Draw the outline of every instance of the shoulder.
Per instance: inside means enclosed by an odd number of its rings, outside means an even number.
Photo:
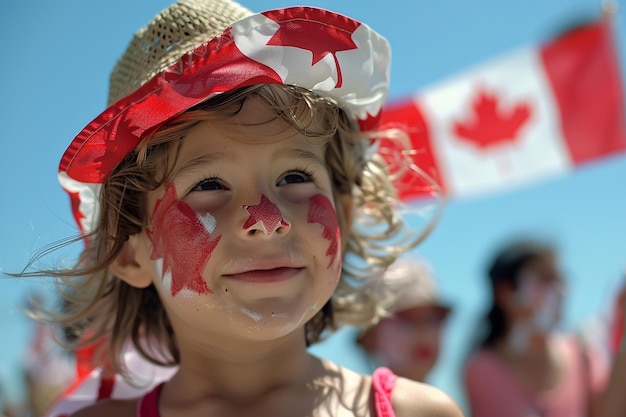
[[[131,400],[103,400],[82,409],[70,415],[70,417],[109,417],[113,415],[117,417],[135,417],[137,408],[137,399],[133,399]]]
[[[421,417],[462,417],[463,414],[457,404],[446,394],[442,391],[429,385],[404,378],[398,378],[395,385],[392,396],[392,402],[393,408],[397,417],[412,417],[418,415]]]

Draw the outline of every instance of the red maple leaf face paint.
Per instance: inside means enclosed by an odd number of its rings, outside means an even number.
[[[221,237],[212,238],[211,233],[215,227],[215,218],[209,214],[201,215],[196,212],[188,205],[177,198],[175,186],[170,182],[166,187],[165,195],[155,204],[152,216],[152,226],[147,232],[153,246],[151,259],[163,259],[163,268],[164,274],[171,273],[171,292],[173,297],[184,288],[199,294],[211,294],[212,291],[202,277],[202,272],[212,253]]]
[[[285,221],[279,208],[262,193],[260,203],[257,205],[243,205],[242,208],[244,208],[249,215],[249,216],[243,226],[244,230],[260,223],[260,227],[263,229],[264,233],[269,235],[282,226],[287,227],[291,225],[286,221]]]
[[[336,213],[330,200],[325,196],[321,194],[317,194],[310,198],[309,203],[308,218],[307,220],[309,224],[314,223],[318,223],[323,226],[322,233],[322,237],[330,242],[325,255],[330,257],[330,261],[327,268],[330,268],[338,255],[340,238],[340,230],[337,219]]]

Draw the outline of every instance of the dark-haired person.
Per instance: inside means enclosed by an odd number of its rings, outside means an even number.
[[[470,354],[464,368],[464,383],[470,414],[474,417],[562,417],[607,416],[607,410],[601,410],[604,392],[609,378],[609,364],[597,353],[580,343],[577,338],[557,330],[566,284],[559,266],[557,250],[553,246],[534,241],[516,241],[496,253],[489,269],[489,279],[492,302],[485,317],[482,336],[478,347]]]

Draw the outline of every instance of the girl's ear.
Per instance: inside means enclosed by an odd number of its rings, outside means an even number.
[[[152,282],[152,276],[148,269],[146,253],[146,246],[143,241],[141,234],[136,234],[129,237],[118,254],[109,267],[115,276],[133,287],[142,288],[148,287]]]

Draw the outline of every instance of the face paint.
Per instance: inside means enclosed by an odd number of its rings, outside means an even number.
[[[263,315],[259,313],[256,313],[244,307],[241,307],[241,311],[246,315],[252,319],[257,322],[261,320],[263,317]]]
[[[318,223],[323,226],[322,237],[330,242],[325,256],[330,256],[330,261],[327,268],[330,268],[338,255],[340,239],[340,231],[337,219],[336,213],[330,201],[326,196],[319,194],[310,197],[308,215],[308,223]]]
[[[519,276],[520,282],[520,286],[515,294],[514,302],[518,308],[529,309],[532,311],[532,315],[514,324],[509,332],[507,342],[512,351],[519,354],[525,352],[528,348],[533,337],[539,335],[545,335],[551,332],[558,323],[561,306],[561,298],[558,290],[551,284],[542,283],[539,277],[533,271],[522,271]]]
[[[242,208],[250,215],[243,226],[244,230],[249,228],[259,223],[265,234],[269,235],[279,229],[277,228],[291,226],[288,222],[284,220],[279,208],[264,195],[262,193],[260,203],[257,205],[243,205]]]
[[[153,246],[151,259],[163,259],[163,268],[164,274],[171,274],[171,292],[173,297],[184,288],[199,294],[210,294],[212,291],[202,277],[202,272],[221,236],[212,239],[211,234],[215,226],[215,219],[210,214],[200,215],[193,210],[189,205],[177,199],[175,186],[170,182],[166,187],[165,195],[155,205],[152,216],[152,226],[147,232]]]
[[[519,273],[519,280],[520,284],[514,295],[514,301],[519,308],[527,308],[532,307],[537,296],[538,291],[538,279],[533,271],[524,270]]]
[[[523,271],[520,273],[521,287],[518,291],[517,296],[517,302],[519,306],[533,309],[533,314],[530,325],[533,331],[544,334],[549,332],[555,327],[558,322],[561,308],[561,298],[559,292],[554,284],[541,282],[539,278],[531,271]]]
[[[543,302],[538,310],[533,317],[533,322],[532,320],[533,328],[538,332],[544,334],[548,333],[554,329],[558,323],[561,306],[561,298],[557,290],[552,287],[548,287],[545,291]]]

